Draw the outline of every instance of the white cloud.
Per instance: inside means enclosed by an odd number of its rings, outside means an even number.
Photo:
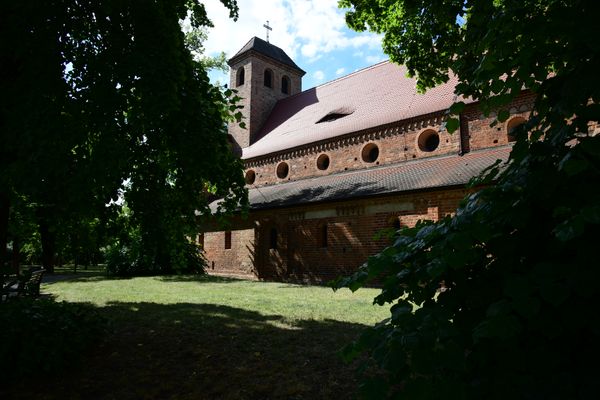
[[[352,34],[346,27],[343,10],[337,8],[337,0],[238,0],[240,11],[239,21],[233,22],[228,16],[228,11],[219,0],[205,0],[208,17],[213,21],[215,27],[209,30],[209,36],[205,45],[207,53],[213,55],[223,51],[231,58],[251,37],[256,36],[265,39],[266,31],[263,25],[268,17],[270,25],[273,29],[270,33],[271,42],[284,50],[290,57],[294,58],[301,54],[311,62],[332,51],[351,48],[358,49],[380,49],[381,37],[370,33]]]
[[[341,75],[345,72],[345,68],[341,67],[343,68],[338,68],[335,73],[337,75]]]
[[[313,78],[317,81],[322,81],[325,79],[325,75],[323,71],[319,70],[318,70],[313,73]]]
[[[367,62],[371,64],[375,64],[385,60],[387,59],[378,55],[376,56],[367,56],[365,59]]]
[[[314,44],[308,43],[310,44],[303,45],[301,49],[301,51],[302,55],[310,58],[314,58],[317,54],[318,49],[316,45]]]

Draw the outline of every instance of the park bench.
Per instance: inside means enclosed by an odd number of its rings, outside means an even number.
[[[40,286],[43,274],[45,270],[42,268],[26,271],[16,278],[16,280],[3,284],[1,292],[1,301],[4,301],[12,297],[26,297],[24,296],[37,297],[40,293]]]

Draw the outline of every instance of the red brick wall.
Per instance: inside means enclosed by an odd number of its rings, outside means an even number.
[[[238,91],[237,95],[243,99],[240,104],[245,107],[241,110],[247,129],[243,129],[236,123],[230,123],[229,132],[239,145],[243,148],[254,142],[258,133],[277,101],[288,96],[301,92],[302,88],[301,76],[299,72],[289,67],[271,60],[259,54],[249,53],[248,56],[231,65],[229,87]],[[267,67],[273,72],[272,88],[264,86],[264,72]],[[288,94],[282,93],[281,88],[281,80],[284,75],[290,78],[290,89]],[[245,71],[245,80],[243,85],[237,86],[236,78],[238,69],[243,67]]]
[[[486,118],[478,108],[477,104],[467,106],[461,117],[462,121],[461,127],[463,130],[463,135],[467,138],[470,150],[476,150],[489,147],[508,144],[508,131],[507,127],[510,123],[511,119],[518,117],[528,118],[533,106],[534,99],[534,95],[530,93],[526,93],[515,100],[509,107],[510,118],[503,123],[499,123],[493,127],[489,126],[496,119],[496,113],[492,113]]]
[[[219,273],[231,275],[254,276],[253,269],[254,267],[252,250],[254,245],[254,230],[252,227],[244,229],[231,229],[231,249],[225,249],[225,239],[226,231],[205,232],[204,237],[204,243],[205,255],[207,258],[207,269],[209,273]]]
[[[412,121],[372,130],[325,143],[321,143],[283,154],[246,161],[246,171],[253,170],[256,175],[255,186],[261,186],[318,176],[326,175],[342,171],[362,169],[425,157],[437,156],[450,153],[458,153],[460,146],[460,138],[458,134],[451,135],[446,131],[439,132],[443,114],[438,114]],[[438,132],[440,139],[439,147],[431,152],[422,151],[418,146],[417,141],[420,134],[429,129]],[[373,162],[365,162],[362,157],[362,150],[369,142],[377,145],[379,152],[377,160]],[[281,180],[276,174],[277,165],[283,161],[289,164],[289,175]],[[317,166],[317,159],[322,154],[326,154],[329,158],[329,167],[325,170],[320,170]]]
[[[528,117],[533,103],[533,95],[525,94],[517,99],[509,108],[511,116],[506,122],[490,127],[497,114],[484,117],[475,104],[469,105],[461,116],[461,131],[452,134],[440,129],[444,118],[444,113],[432,114],[391,125],[353,134],[327,142],[319,143],[277,154],[253,159],[245,160],[246,172],[253,170],[256,178],[252,186],[263,186],[350,170],[362,169],[416,159],[470,151],[490,147],[508,144],[508,133],[507,126],[513,117]],[[439,133],[440,141],[438,148],[431,152],[420,151],[418,144],[419,135],[430,128]],[[369,143],[375,143],[379,149],[379,158],[373,163],[362,161],[361,150]],[[330,166],[325,170],[318,170],[317,159],[322,153],[329,156]],[[277,164],[285,161],[289,167],[289,174],[284,178],[279,178],[276,173]]]
[[[252,213],[250,222],[255,228],[232,232],[232,249],[224,250],[224,232],[206,232],[204,241],[209,272],[242,275],[269,280],[324,283],[340,275],[352,273],[370,256],[380,251],[390,243],[386,237],[375,239],[380,230],[392,228],[394,219],[399,219],[403,226],[413,226],[420,219],[436,220],[454,212],[466,192],[462,189],[449,189],[436,191],[407,194],[377,199],[369,199],[290,208]],[[277,248],[272,250],[270,236],[272,227],[277,230]],[[327,224],[327,247],[322,246],[323,224]]]
[[[372,255],[376,254],[389,244],[389,239],[382,237],[376,239],[377,233],[399,221],[402,226],[413,226],[420,219],[436,220],[454,212],[466,192],[462,189],[446,189],[384,197],[314,205],[303,205],[282,209],[252,212],[249,221],[233,223],[238,229],[232,231],[232,249],[224,249],[224,231],[209,231],[204,235],[205,252],[210,272],[240,275],[268,280],[307,282],[325,282],[340,275],[352,273]],[[496,115],[484,117],[474,104],[467,106],[461,117],[461,132],[451,135],[441,129],[444,113],[435,113],[399,123],[354,133],[326,142],[315,143],[301,148],[245,161],[246,170],[253,170],[256,175],[254,186],[270,185],[343,171],[368,168],[421,158],[466,152],[505,144],[509,141],[507,127],[513,117],[528,117],[533,101],[532,94],[524,94],[510,106],[511,119],[494,127],[489,127]],[[264,120],[276,98],[274,92],[278,91],[281,77],[274,67],[274,89],[263,90],[262,75],[265,66],[264,59],[251,59],[249,68],[262,71],[251,78],[247,70],[246,79],[251,79],[248,89],[252,91],[251,122]],[[430,153],[420,150],[418,144],[419,136],[427,129],[438,131],[440,140],[438,148]],[[360,150],[369,143],[375,143],[380,151],[376,161],[371,163],[363,161]],[[325,171],[318,170],[316,161],[320,154],[327,154],[331,163]],[[277,165],[283,161],[289,164],[289,175],[282,179],[276,176]],[[273,228],[277,234],[277,245],[272,245],[271,234]],[[323,229],[327,229],[327,246],[322,245]]]

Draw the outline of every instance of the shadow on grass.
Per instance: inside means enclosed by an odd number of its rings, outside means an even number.
[[[338,355],[339,349],[358,335],[364,329],[363,325],[331,321],[298,320],[291,325],[280,316],[267,316],[253,311],[211,304],[181,304],[165,305],[150,303],[113,303],[98,310],[111,321],[111,331],[91,357],[85,360],[82,369],[54,378],[51,383],[40,381],[20,387],[8,394],[10,398],[35,398],[41,393],[45,399],[81,398],[108,399],[320,399],[353,397],[356,388],[354,366],[343,364]]]
[[[47,285],[53,284],[57,282],[69,281],[80,282],[90,282],[106,280],[111,279],[106,276],[106,274],[97,272],[89,272],[91,273],[79,274],[46,274],[43,276],[42,283]]]
[[[200,275],[175,275],[157,276],[156,279],[166,282],[188,282],[211,283],[226,283],[239,282],[244,280],[242,279],[231,277],[219,276],[204,274]]]
[[[117,281],[134,279],[140,277],[132,276],[118,276],[108,275],[101,273],[87,273],[85,274],[59,274],[45,275],[43,279],[43,284],[52,284],[56,282],[66,281],[77,282],[86,282],[109,281],[113,280]],[[143,278],[152,278],[164,282],[187,282],[210,283],[231,283],[244,281],[244,279],[229,277],[209,275],[159,275],[155,276],[140,276]]]

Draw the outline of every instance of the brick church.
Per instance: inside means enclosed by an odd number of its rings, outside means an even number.
[[[435,220],[454,212],[466,193],[465,184],[498,159],[507,159],[511,146],[511,130],[525,121],[532,107],[533,95],[523,93],[510,108],[511,117],[504,123],[489,127],[495,116],[484,117],[472,101],[460,115],[460,130],[450,135],[444,128],[445,112],[455,100],[453,79],[423,94],[417,93],[415,79],[407,78],[405,68],[389,62],[379,63],[302,92],[302,78],[305,73],[283,50],[254,36],[230,61],[230,87],[236,89],[242,99],[246,130],[233,123],[229,128],[230,141],[243,160],[251,210],[247,218],[234,218],[229,231],[213,226],[203,226],[201,240],[210,273],[250,277],[258,279],[303,282],[323,282],[351,272],[390,243],[390,238],[377,232],[411,226],[421,219]]]

